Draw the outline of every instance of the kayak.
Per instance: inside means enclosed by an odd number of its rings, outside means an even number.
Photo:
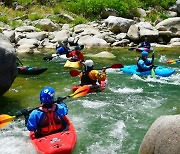
[[[52,54],[52,56],[44,57],[43,60],[48,61],[52,61],[59,62],[69,60],[72,58],[68,58],[67,59],[66,54],[60,55],[56,54]]]
[[[23,66],[19,66],[17,67],[18,71],[18,74],[31,75],[37,75],[42,73],[46,71],[48,68],[39,68],[35,67]]]
[[[168,64],[173,64],[180,63],[180,60],[169,60],[165,62]]]
[[[131,74],[144,75],[151,75],[151,70],[146,71],[142,72],[140,72],[136,69],[138,69],[137,65],[127,65],[129,66],[124,66],[124,68],[119,69],[125,73]],[[170,68],[166,68],[161,66],[156,66],[158,67],[154,68],[155,75],[165,77],[167,77],[171,75],[175,72],[175,70]]]
[[[82,66],[81,65],[79,61],[75,62],[71,62],[70,60],[67,60],[64,66],[66,68],[71,68],[78,69]]]
[[[64,119],[67,123],[69,127],[67,128],[69,129],[53,134],[42,137],[36,138],[33,131],[30,132],[30,138],[32,143],[35,147],[38,152],[38,153],[45,154],[71,154],[75,146],[77,137],[76,135],[76,131],[74,127],[70,121],[67,117],[66,115],[64,118]]]
[[[145,51],[149,52],[153,51],[153,48],[149,48],[151,49],[142,47],[140,48],[136,48],[136,51],[140,52]]]
[[[94,90],[92,85],[88,85],[90,86],[90,90],[87,92],[89,93],[103,91],[105,88],[106,90],[106,88],[108,85],[108,80],[106,77],[105,81],[101,81],[99,85],[99,89]],[[78,88],[82,87],[80,85],[76,85],[72,87],[72,92],[75,92]]]

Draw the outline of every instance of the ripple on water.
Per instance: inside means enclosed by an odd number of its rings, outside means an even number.
[[[109,103],[107,103],[103,101],[104,102],[100,101],[94,101],[84,100],[82,105],[83,105],[84,108],[95,108],[93,109],[97,108],[96,109],[104,106],[108,104]]]

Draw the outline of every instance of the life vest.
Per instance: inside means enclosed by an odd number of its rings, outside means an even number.
[[[49,109],[41,107],[38,109],[43,112],[44,112],[43,117],[41,122],[39,123],[37,132],[43,135],[45,135],[56,132],[62,130],[63,126],[63,122],[61,118],[60,118],[55,114],[56,108],[56,106],[55,103],[51,109]]]
[[[81,83],[80,85],[83,86],[83,85],[87,85],[91,84],[92,85],[96,85],[97,80],[96,82],[96,80],[92,80],[89,76],[89,72],[92,70],[88,71],[84,71],[82,72]]]

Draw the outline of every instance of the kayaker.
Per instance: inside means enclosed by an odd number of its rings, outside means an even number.
[[[143,48],[141,47],[146,48],[150,49],[151,47],[150,43],[148,42],[148,38],[146,36],[143,43],[142,41],[141,44],[137,47],[139,48]]]
[[[101,81],[105,81],[106,77],[106,67],[103,67],[102,69],[102,73],[101,73],[98,71],[93,69],[94,65],[94,62],[91,60],[86,60],[84,64],[84,68],[85,68],[83,72],[80,73],[81,83],[80,85],[82,86],[85,85],[93,85],[94,88],[99,88],[99,82]]]
[[[80,52],[81,48],[80,46],[76,46],[74,50],[70,52],[69,51],[66,55],[67,58],[70,58],[71,56],[71,61],[75,62],[78,61],[83,62],[84,60],[84,56],[82,52],[81,51]]]
[[[143,51],[141,54],[141,56],[138,60],[137,63],[138,71],[141,72],[145,71],[150,70],[155,66],[153,64],[154,60],[154,53],[152,54],[152,58],[147,58],[149,53],[147,51]]]
[[[67,54],[70,49],[68,46],[68,41],[66,40],[62,42],[64,43],[62,44],[63,43],[59,43],[59,44],[56,48],[56,54],[60,55],[65,54]]]
[[[24,113],[26,126],[29,131],[34,131],[36,136],[39,137],[43,136],[57,132],[64,130],[66,127],[67,126],[65,121],[63,119],[64,116],[67,115],[68,111],[68,109],[66,105],[62,100],[63,99],[59,99],[60,104],[54,103],[54,99],[55,91],[52,87],[47,87],[43,89],[42,89],[40,93],[40,100],[41,104],[39,108],[34,110],[29,114],[30,113],[26,110],[21,113]]]

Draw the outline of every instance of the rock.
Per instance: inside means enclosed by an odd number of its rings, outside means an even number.
[[[20,45],[18,46],[23,45],[32,45],[36,47],[39,45],[39,41],[36,39],[30,39],[25,38],[21,39],[20,41],[18,41],[17,45]]]
[[[80,24],[74,27],[74,33],[79,34],[82,36],[87,35],[99,35],[100,33],[99,29],[96,27],[91,26],[91,25],[84,24]]]
[[[26,36],[26,38],[31,39],[36,39],[40,41],[46,38],[47,36],[46,32],[30,32],[32,33],[27,33]]]
[[[139,31],[139,29],[137,24],[133,25],[131,25],[127,33],[127,35],[130,39],[130,40],[134,41],[138,41],[139,39],[139,34],[140,36]]]
[[[175,4],[176,6],[178,15],[180,15],[180,0],[177,0]]]
[[[122,32],[125,33],[126,33],[131,25],[134,24],[134,20],[124,18],[120,17],[110,16],[108,18],[103,21],[102,22],[106,24],[106,26],[110,28],[111,30],[112,31],[117,34],[118,33]]]
[[[163,44],[166,44],[170,41],[172,33],[171,31],[159,31],[159,36],[158,40],[160,40],[157,42],[161,43],[160,42]]]
[[[143,40],[145,39],[143,38],[147,36],[149,41],[151,42],[155,42],[159,35],[159,34],[158,30],[149,23],[147,22],[141,22],[137,24],[139,30],[139,34],[142,41]]]
[[[140,8],[137,9],[137,10],[140,15],[141,18],[143,18],[147,16],[146,11],[144,9]]]
[[[33,26],[21,26],[17,28],[16,27],[15,31],[20,32],[33,32],[36,28]]]
[[[126,39],[127,38],[127,34],[125,33],[118,33],[120,34],[116,35],[116,39],[119,40]]]
[[[158,29],[160,28],[158,27],[162,27],[162,26],[166,28],[167,30],[172,32],[174,36],[175,36],[179,35],[177,34],[180,30],[180,17],[173,17],[175,18],[170,18],[166,19],[159,23],[155,26],[157,30]]]
[[[107,58],[113,58],[117,57],[115,56],[111,53],[106,51],[102,51],[104,52],[101,52],[97,54],[89,54],[86,56],[91,57]]]
[[[53,35],[54,38],[51,40],[50,41],[50,42],[55,43],[60,41],[61,42],[68,39],[70,36],[70,32],[67,30],[62,30],[60,31],[52,32],[51,35]]]
[[[7,91],[8,91],[17,75],[17,71],[16,58],[15,50],[11,43],[10,43],[9,39],[2,34],[0,33],[0,65],[0,95],[2,95]]]
[[[177,12],[172,11],[168,11],[167,14],[169,17],[177,17]]]
[[[109,8],[105,8],[105,10],[103,10],[101,14],[101,18],[105,19],[109,17],[110,16],[119,16],[119,12],[113,9]]]
[[[96,37],[92,37],[92,36],[87,35],[82,37],[78,40],[78,44],[81,45],[85,45],[86,48],[97,47],[109,47],[109,44],[104,40]]]
[[[156,120],[151,126],[145,136],[140,146],[139,153],[140,154],[179,154],[180,150],[180,115],[170,115],[166,116],[162,116],[157,119]]]
[[[127,39],[123,39],[123,40],[113,43],[112,46],[123,46],[123,47],[128,45],[130,42],[131,41]]]
[[[53,23],[50,19],[41,19],[39,20],[34,22],[35,25],[40,25],[41,29],[45,31],[54,32],[52,31],[57,31],[58,29],[57,25]]]
[[[3,30],[3,34],[9,39],[11,43],[14,43],[15,41],[15,31],[13,30],[14,31],[9,31],[5,30],[4,32]]]

